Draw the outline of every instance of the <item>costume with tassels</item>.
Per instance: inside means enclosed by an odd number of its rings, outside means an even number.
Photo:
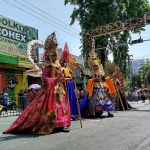
[[[110,102],[109,92],[109,88],[106,82],[105,81],[104,74],[105,74],[102,66],[98,57],[97,56],[96,52],[93,50],[92,50],[89,55],[87,62],[88,64],[92,69],[93,75],[92,79],[89,79],[87,84],[86,91],[88,94],[88,97],[87,96],[87,95],[84,97],[89,98],[88,99],[87,106],[87,115],[94,116],[99,116],[103,114],[103,111],[107,111],[108,112],[108,116],[114,116],[108,111],[114,111],[115,109],[111,101]],[[80,106],[80,108],[82,116],[83,116],[85,112],[83,112],[85,104],[86,99],[85,98],[81,101]]]
[[[42,76],[41,78],[43,86],[37,96],[27,107],[22,113],[10,127],[6,129],[5,133],[23,133],[44,134],[49,134],[53,132],[54,128],[61,128],[65,131],[69,131],[70,121],[70,109],[69,102],[67,96],[67,91],[63,74],[62,75],[61,67],[57,58],[57,46],[58,46],[55,35],[54,31],[52,34],[48,36],[46,40],[44,45],[46,62],[42,72]]]
[[[71,60],[71,55],[69,55],[69,50],[66,42],[64,48],[64,49],[61,56],[60,62],[62,67],[62,71],[64,75],[66,82],[67,89],[68,93],[68,95],[70,106],[71,115],[73,120],[76,120],[76,117],[74,116],[79,116],[78,107],[77,99],[75,91],[74,78],[72,75],[75,68],[72,68],[76,66],[76,60],[74,59]]]
[[[117,92],[116,97],[116,101],[115,106],[116,110],[126,110],[133,109],[127,101],[125,97],[125,90],[124,83],[125,79],[124,75],[120,72],[120,69],[117,65],[115,68],[114,74],[113,72],[112,79],[114,84]]]

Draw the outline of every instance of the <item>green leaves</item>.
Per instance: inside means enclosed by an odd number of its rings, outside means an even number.
[[[105,25],[109,23],[113,23],[117,21],[122,21],[122,22],[128,19],[133,18],[141,17],[143,18],[146,13],[150,13],[150,6],[148,0],[65,0],[65,4],[70,4],[76,6],[76,9],[72,11],[71,18],[71,25],[77,20],[79,21],[84,33],[89,30],[95,28],[99,26]],[[127,31],[122,31],[124,32],[110,34],[95,38],[95,48],[102,48],[107,46],[108,42],[110,42],[112,46],[113,45],[125,43],[129,43],[131,39],[131,33],[138,34],[140,34],[140,32],[144,31],[144,28],[135,28],[137,29],[132,29],[131,32]],[[126,75],[127,73],[126,66],[126,62],[127,62],[129,58],[129,53],[128,55],[129,50],[128,47],[116,47],[114,46],[109,49],[112,51],[114,57],[114,61],[120,68],[122,72]],[[102,63],[103,63],[104,66],[105,61],[107,58],[106,50],[105,48],[98,51],[97,51]],[[83,49],[83,53],[85,56],[86,52],[86,49]]]

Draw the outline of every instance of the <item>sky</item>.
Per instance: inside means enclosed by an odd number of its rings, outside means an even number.
[[[75,24],[71,26],[69,25],[71,21],[71,20],[70,16],[73,10],[73,6],[69,5],[64,6],[64,0],[24,0],[5,0],[13,4],[14,6],[9,4],[3,0],[1,0],[0,4],[1,8],[0,11],[0,15],[10,18],[23,24],[29,26],[33,27],[37,29],[38,29],[39,40],[44,41],[50,33],[51,34],[54,30],[56,34],[57,41],[59,44],[59,48],[64,48],[65,42],[67,42],[69,49],[70,53],[77,55],[77,56],[81,54],[79,48],[81,45],[79,33],[81,32],[81,29],[78,22],[75,22]],[[19,9],[13,6],[21,8],[22,10]],[[32,10],[36,11],[37,12],[33,12]],[[32,15],[28,14],[29,13],[33,14]],[[27,11],[28,13],[25,12],[23,11]],[[36,7],[30,6],[32,5]],[[38,9],[34,8],[37,7]],[[30,5],[28,3],[32,4]]]
[[[69,49],[70,53],[75,54],[73,55],[79,56],[81,53],[79,48],[81,44],[79,33],[81,32],[81,29],[79,25],[79,22],[76,21],[72,26],[69,25],[71,21],[71,20],[70,16],[73,10],[73,6],[69,5],[64,6],[64,0],[11,0],[5,0],[8,1],[1,0],[1,4],[0,15],[10,18],[23,24],[38,29],[39,40],[44,41],[45,41],[46,37],[54,31],[55,31],[56,35],[57,41],[59,44],[59,48],[64,48],[65,41],[66,42],[67,42]],[[146,41],[140,44],[135,44],[131,46],[129,46],[129,55],[133,55],[133,59],[144,58],[142,57],[149,56],[150,58],[150,41]],[[146,40],[150,39],[150,25],[145,26],[146,31],[142,32],[141,37],[145,40]],[[132,35],[133,40],[139,39],[140,35],[136,34],[137,35]],[[114,58],[110,54],[109,59],[111,60]],[[13,7],[16,6],[24,10],[21,10],[15,7]],[[13,4],[14,6],[10,5],[6,2]],[[40,54],[41,53],[45,50],[40,50]],[[30,5],[34,5],[34,7],[32,6]]]

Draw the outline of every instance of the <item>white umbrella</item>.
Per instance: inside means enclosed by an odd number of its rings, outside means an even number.
[[[37,84],[33,84],[29,86],[28,89],[28,90],[33,88],[34,89],[40,89],[41,87],[41,86]]]

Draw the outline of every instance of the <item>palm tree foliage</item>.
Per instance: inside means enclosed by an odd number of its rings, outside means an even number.
[[[79,21],[80,25],[82,28],[83,34],[87,32],[90,29],[95,28],[99,26],[105,25],[109,23],[113,23],[117,21],[124,21],[131,18],[137,18],[144,17],[145,13],[149,13],[150,11],[150,6],[148,0],[65,0],[65,5],[69,4],[74,5],[74,9],[71,15],[71,26],[77,20]],[[114,63],[116,63],[120,68],[123,73],[126,74],[126,62],[129,57],[128,51],[129,53],[129,51],[128,47],[121,47],[113,46],[119,43],[130,43],[131,37],[131,33],[139,33],[143,30],[145,29],[142,28],[135,28],[137,29],[132,29],[131,32],[127,30],[123,31],[123,32],[106,35],[100,37],[96,37],[95,40],[95,48],[104,48],[104,49],[97,50],[97,52],[100,58],[103,65],[105,65],[105,61],[107,58],[108,52],[105,47],[106,47],[109,42],[112,46],[110,48],[113,54],[114,59]],[[86,54],[86,49],[82,48],[82,53],[84,57]],[[85,39],[82,36],[83,40]]]

